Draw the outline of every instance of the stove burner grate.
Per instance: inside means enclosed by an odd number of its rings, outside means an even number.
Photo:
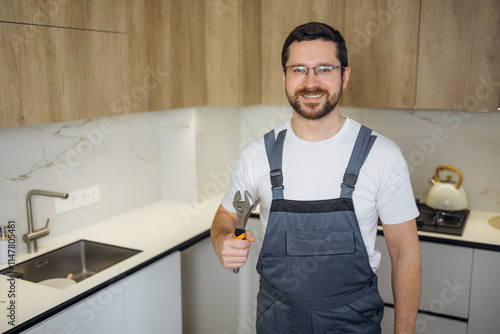
[[[446,211],[433,209],[421,203],[417,203],[420,214],[417,218],[417,229],[421,231],[458,235],[462,235],[469,212],[469,210],[453,211]]]

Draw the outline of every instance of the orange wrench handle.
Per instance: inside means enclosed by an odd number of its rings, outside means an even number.
[[[239,229],[237,228],[234,233],[233,236],[233,238],[238,239],[245,239],[246,235],[245,230],[243,229]]]

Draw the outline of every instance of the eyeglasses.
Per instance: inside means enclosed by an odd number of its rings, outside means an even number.
[[[287,66],[284,68],[285,74],[290,80],[295,81],[300,81],[304,80],[307,76],[310,69],[314,71],[315,76],[316,76],[321,80],[334,80],[336,71],[342,69],[347,68],[342,66],[334,65],[324,65],[320,66],[313,67],[299,66]]]

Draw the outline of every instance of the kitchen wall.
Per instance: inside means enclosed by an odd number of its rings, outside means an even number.
[[[39,189],[69,192],[100,184],[101,198],[100,203],[55,216],[53,199],[37,196],[33,198],[35,228],[41,228],[47,218],[51,218],[50,235],[41,240],[40,244],[74,230],[164,198],[183,201],[182,209],[186,216],[197,214],[207,199],[223,194],[239,150],[246,143],[291,117],[290,106],[253,106],[240,108],[226,108],[208,107],[183,109],[43,125],[0,130],[0,224],[12,218],[17,219],[18,251],[25,252],[25,245],[19,238],[27,231],[25,196],[30,189]],[[394,141],[400,146],[409,166],[416,197],[424,199],[430,185],[428,181],[438,164],[450,164],[462,170],[464,177],[464,186],[469,196],[471,209],[500,212],[500,139],[500,113],[463,113],[439,111],[412,111],[341,108],[341,112],[368,126]]]
[[[450,165],[459,169],[463,174],[463,185],[469,197],[469,205],[471,209],[475,210],[500,212],[500,145],[500,112],[483,113],[477,112],[472,113],[444,111],[412,111],[390,110],[359,110],[345,108],[345,114],[351,114],[361,122],[389,138],[399,145],[407,162],[411,177],[414,192],[417,198],[424,200],[431,185],[429,181],[438,165]]]
[[[54,198],[33,196],[33,213],[36,230],[43,227],[47,218],[51,217],[50,235],[40,240],[41,245],[47,240],[115,215],[160,199],[162,195],[161,181],[161,142],[160,113],[146,113],[144,114],[15,128],[4,129],[0,130],[0,223],[6,223],[9,218],[15,218],[17,222],[18,250],[23,251],[26,245],[19,238],[27,231],[25,198],[29,190],[34,189],[69,192],[95,185],[100,185],[100,203],[56,216],[54,215]]]

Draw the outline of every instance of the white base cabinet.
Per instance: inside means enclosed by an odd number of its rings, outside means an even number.
[[[131,275],[121,280],[55,315],[36,327],[27,330],[22,334],[84,334],[88,333],[97,334],[113,333],[126,334],[161,334],[165,333],[174,334],[182,334],[181,268],[180,263],[180,252],[174,252]]]
[[[469,298],[471,294],[471,274],[473,266],[473,248],[463,247],[423,241],[420,242],[422,257],[422,291],[419,309],[424,312],[418,314],[415,332],[430,334],[474,334],[475,332],[468,331],[469,305]],[[382,256],[381,264],[377,274],[379,278],[379,290],[384,302],[390,304],[394,304],[391,285],[391,264],[384,236],[377,236],[376,245],[377,250],[381,252]],[[383,334],[392,334],[394,323],[394,307],[385,307],[382,329]],[[446,316],[461,318],[457,320]],[[480,331],[476,333],[487,333],[487,331]],[[425,311],[433,313],[425,313]]]
[[[500,252],[466,247],[447,245],[437,243],[421,241],[422,259],[422,295],[419,309],[423,311],[431,311],[432,315],[425,312],[419,313],[416,326],[416,333],[461,334],[476,334],[499,333],[500,323]],[[378,272],[380,293],[384,301],[388,304],[393,304],[393,299],[391,287],[391,265],[384,237],[377,235],[376,248],[382,253],[382,261]],[[383,334],[393,333],[394,307],[386,307],[383,322]]]
[[[474,264],[472,274],[472,282],[470,302],[469,334],[500,333],[500,252],[474,249]]]
[[[45,331],[44,326],[45,325],[41,324],[22,332],[21,334],[45,334]]]
[[[467,324],[466,322],[440,317],[429,315],[430,314],[418,313],[417,319],[415,333],[430,334],[467,334]],[[382,334],[394,334],[394,308],[390,307],[385,307],[384,312],[384,317],[382,323]]]
[[[223,268],[215,253],[209,237],[182,251],[182,255],[183,323],[184,334],[209,334],[214,333],[248,334],[255,333],[256,309],[256,303],[259,281],[259,276],[255,269],[260,249],[260,220],[256,218],[250,218],[247,224],[247,229],[252,231],[256,241],[252,243],[248,260],[244,267],[235,275],[230,270]]]
[[[88,298],[55,315],[55,316],[44,322],[45,334],[85,333],[125,333],[125,319],[123,309],[124,302],[123,295],[123,288],[121,282],[118,282]]]
[[[185,334],[229,333],[236,334],[238,326],[240,297],[238,292],[240,275],[244,274],[243,269],[236,275],[223,268],[214,252],[210,238],[207,238],[182,251],[183,303],[183,326]]]
[[[472,264],[473,249],[469,248],[422,241],[420,242],[422,258],[422,291],[419,309],[435,313],[453,316],[465,319],[469,318],[468,317]],[[382,254],[381,266],[377,272],[379,279],[379,288],[382,299],[387,303],[394,304],[391,285],[391,264],[384,236],[377,236],[376,247]]]
[[[125,325],[127,334],[161,334],[165,333],[178,334],[182,334],[182,312],[181,289],[181,273],[180,252],[176,252],[151,264],[123,280],[125,313]]]
[[[422,291],[420,305],[419,309],[423,310],[467,319],[468,315],[470,291],[472,265],[473,249],[464,247],[421,241],[422,265]]]

